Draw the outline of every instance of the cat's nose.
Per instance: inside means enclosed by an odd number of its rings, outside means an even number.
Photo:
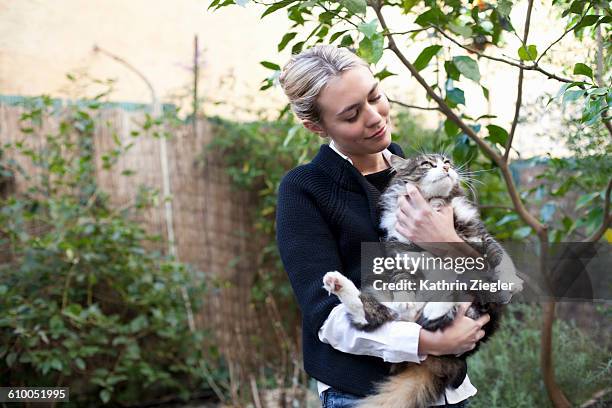
[[[444,164],[443,167],[444,171],[447,172],[448,172],[450,167],[449,164]]]

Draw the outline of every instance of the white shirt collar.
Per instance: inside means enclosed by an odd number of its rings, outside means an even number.
[[[329,146],[329,147],[344,159],[348,161],[351,165],[355,165],[354,164],[350,158],[346,155],[341,152],[337,147],[334,141],[330,139]],[[387,162],[387,164],[391,162],[390,158],[392,154],[388,149],[386,149],[382,151],[383,156]]]

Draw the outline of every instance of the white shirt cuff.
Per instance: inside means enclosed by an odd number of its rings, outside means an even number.
[[[352,324],[343,304],[339,304],[333,309],[318,333],[320,341],[329,344],[337,350],[351,354],[375,356],[380,358],[389,363],[409,362],[419,363],[427,357],[418,355],[418,345],[421,326],[413,322],[395,321],[386,323],[375,330],[368,332],[357,329]]]

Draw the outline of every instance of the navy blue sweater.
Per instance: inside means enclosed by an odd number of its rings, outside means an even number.
[[[338,351],[318,339],[318,331],[332,310],[339,302],[336,296],[329,296],[322,286],[322,279],[327,271],[338,270],[360,287],[360,254],[362,242],[377,242],[382,235],[379,225],[378,201],[380,193],[351,163],[341,157],[327,145],[322,145],[318,154],[310,163],[293,169],[283,178],[279,190],[277,213],[277,240],[282,261],[287,272],[302,314],[304,368],[309,375],[339,390],[362,396],[373,393],[375,384],[383,380],[389,373],[390,364],[377,357],[354,355]],[[390,144],[389,151],[403,157],[403,153],[398,145]]]

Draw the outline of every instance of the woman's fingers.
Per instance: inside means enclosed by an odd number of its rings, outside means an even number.
[[[490,317],[489,314],[484,314],[476,320],[476,324],[477,323],[479,328],[483,327],[486,324],[490,321]]]
[[[471,302],[461,302],[461,304],[460,304],[457,312],[457,316],[465,316],[466,313],[471,304]]]
[[[420,210],[424,210],[430,208],[430,207],[426,200],[425,200],[416,186],[410,183],[406,184],[406,189],[407,195],[409,199],[410,204],[416,209]]]

